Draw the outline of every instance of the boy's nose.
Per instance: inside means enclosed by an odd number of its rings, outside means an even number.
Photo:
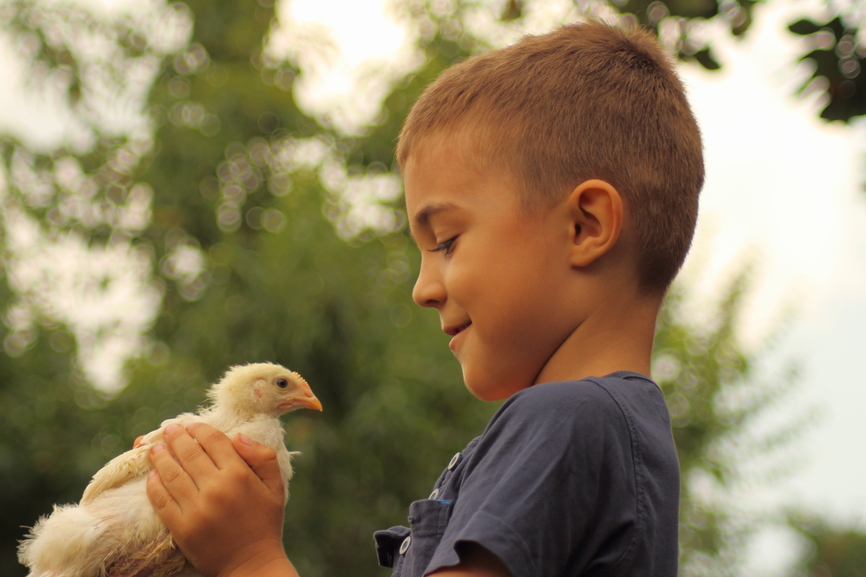
[[[430,271],[422,264],[421,270],[414,286],[412,294],[415,303],[423,307],[437,307],[444,303],[446,294],[442,283],[432,275]]]

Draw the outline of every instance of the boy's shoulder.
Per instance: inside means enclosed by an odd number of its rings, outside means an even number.
[[[432,559],[426,571],[456,565],[458,544],[468,541],[478,543],[496,555],[514,576],[600,573],[622,575],[676,575],[678,467],[662,393],[654,382],[639,374],[623,372],[580,380],[539,384],[515,394],[504,403],[481,436],[454,457],[434,488],[434,501],[422,501],[412,515],[421,518],[420,508],[447,505],[450,518],[431,548]],[[440,516],[427,514],[435,521]]]
[[[533,386],[514,395],[503,404],[490,421],[484,432],[475,442],[478,446],[472,447],[475,459],[510,459],[514,452],[530,449],[550,456],[557,455],[574,462],[598,460],[605,453],[610,457],[612,451],[628,462],[645,451],[673,453],[673,447],[668,410],[661,390],[651,379],[637,373],[620,372],[602,377],[591,377],[576,381],[551,382]]]
[[[587,418],[595,420],[619,416],[627,417],[635,411],[668,414],[662,392],[656,383],[639,373],[621,371],[601,377],[589,377],[575,381],[550,382],[532,386],[517,393],[507,400],[494,417],[492,423],[498,418],[523,416],[527,418],[542,416],[569,421],[586,422]]]

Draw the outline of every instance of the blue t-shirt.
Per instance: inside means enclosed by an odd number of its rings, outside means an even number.
[[[458,564],[461,548],[470,543],[481,545],[499,558],[514,577],[636,576],[675,577],[677,570],[679,468],[663,394],[655,383],[638,373],[619,372],[605,377],[537,385],[515,394],[496,413],[484,432],[451,460],[428,499],[411,503],[408,527],[395,527],[375,533],[380,565],[394,568],[393,577],[417,577]]]

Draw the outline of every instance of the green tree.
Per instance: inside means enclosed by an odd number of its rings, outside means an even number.
[[[799,88],[798,93],[817,91],[826,94],[827,100],[819,116],[828,121],[841,121],[848,123],[866,113],[866,76],[862,73],[866,62],[866,44],[862,33],[863,19],[858,2],[827,3],[824,10],[829,16],[804,18],[790,23],[788,28],[791,33],[808,39],[797,61],[810,63],[812,69],[809,79]],[[743,37],[753,21],[753,9],[761,0],[729,1],[697,0],[613,0],[610,5],[627,17],[656,30],[662,40],[684,61],[695,60],[708,70],[717,70],[722,66],[713,55],[711,43],[705,36],[706,25],[710,22],[719,23],[735,37]]]
[[[819,518],[801,513],[789,515],[788,524],[803,538],[806,545],[804,554],[790,577],[863,577],[866,573],[866,532],[852,528],[838,528]]]
[[[26,311],[26,324],[7,316],[3,393],[10,400],[5,404],[2,472],[11,489],[2,498],[14,515],[4,518],[3,574],[24,574],[14,557],[14,542],[53,502],[76,500],[90,473],[162,419],[200,404],[203,388],[231,364],[268,359],[304,373],[327,407],[323,416],[298,415],[287,423],[292,447],[304,452],[292,490],[286,545],[299,568],[307,575],[332,574],[356,566],[359,574],[376,574],[371,531],[404,520],[407,503],[428,492],[440,469],[484,423],[494,408],[469,402],[434,316],[416,315],[409,308],[412,271],[417,269],[417,255],[409,249],[398,204],[400,187],[386,165],[358,152],[358,144],[341,140],[297,110],[289,94],[298,69],[265,53],[268,33],[275,24],[272,8],[239,0],[170,6],[160,18],[189,19],[187,36],[173,52],[160,51],[144,32],[154,24],[130,19],[109,23],[78,7],[22,2],[7,7],[9,28],[33,44],[32,61],[50,71],[68,71],[68,97],[73,112],[89,119],[93,62],[75,48],[74,26],[118,46],[117,58],[106,67],[121,82],[123,70],[147,58],[155,68],[144,105],[151,132],[112,135],[96,118],[92,126],[95,144],[82,153],[69,148],[44,154],[6,138],[7,211],[37,223],[47,239],[68,234],[85,240],[94,252],[122,243],[147,256],[162,300],[139,359],[129,368],[128,384],[116,397],[100,393],[83,382],[80,341],[70,339],[49,307],[40,307],[43,286],[26,296],[6,290],[6,309]],[[64,212],[71,200],[82,196],[82,183],[91,183],[91,205],[120,211],[137,190],[144,192],[152,218],[137,231],[109,218],[86,220]],[[71,161],[81,168],[76,190],[66,190],[59,175]],[[39,399],[48,407],[29,419],[18,408]],[[10,249],[3,262],[9,266],[17,258]],[[33,182],[44,183],[38,203]],[[7,218],[9,237],[16,225]],[[67,337],[52,339],[48,330]],[[370,150],[388,146],[377,141]]]
[[[774,517],[770,511],[747,511],[737,505],[737,495],[746,486],[761,481],[750,465],[759,460],[773,463],[780,449],[790,446],[802,432],[809,418],[808,414],[799,415],[768,432],[759,433],[756,425],[767,412],[786,400],[796,382],[796,371],[792,368],[770,377],[760,376],[760,362],[770,351],[775,338],[768,338],[762,348],[745,348],[739,332],[741,310],[751,282],[751,267],[746,267],[725,286],[710,312],[696,310],[692,293],[679,281],[670,292],[659,319],[653,357],[653,375],[664,391],[669,408],[681,473],[680,528],[680,576],[719,576],[740,574],[749,537]],[[764,474],[771,476],[776,473],[771,466]],[[785,462],[774,465],[785,469]]]

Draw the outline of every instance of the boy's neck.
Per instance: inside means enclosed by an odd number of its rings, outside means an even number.
[[[575,380],[593,376],[599,377],[619,371],[631,371],[651,377],[651,359],[656,320],[660,305],[659,299],[645,297],[627,305],[603,308],[592,314],[564,341],[537,376],[535,383]]]

